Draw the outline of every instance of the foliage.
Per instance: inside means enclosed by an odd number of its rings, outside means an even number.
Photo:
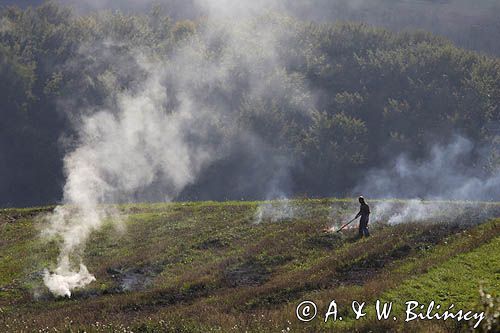
[[[248,24],[277,35],[274,52],[282,59],[281,66],[260,80],[268,94],[255,95],[248,87],[257,74],[241,64],[226,63],[232,81],[198,88],[210,107],[219,107],[221,99],[225,106],[236,110],[233,121],[256,134],[269,150],[297,162],[290,165],[293,192],[318,196],[347,193],[365,170],[383,165],[387,158],[403,152],[417,158],[423,156],[431,142],[445,143],[457,132],[472,139],[490,161],[484,172],[492,174],[498,172],[498,135],[488,129],[500,120],[500,60],[457,48],[445,39],[422,32],[395,33],[358,23],[324,24],[309,23],[283,17],[263,17]],[[149,14],[128,14],[104,11],[81,16],[74,15],[67,9],[49,1],[38,7],[22,10],[12,7],[2,9],[0,37],[1,117],[0,147],[1,159],[9,161],[0,165],[0,206],[54,203],[60,196],[63,179],[62,157],[70,146],[60,145],[75,135],[72,123],[84,112],[95,112],[114,99],[119,92],[132,91],[140,85],[146,74],[134,53],[139,50],[150,58],[168,59],[187,42],[198,44],[199,56],[218,63],[225,63],[222,50],[226,47],[223,31],[207,38],[203,34],[211,23],[202,20],[173,22],[156,7]],[[233,154],[212,166],[207,176],[189,188],[183,195],[188,198],[207,197],[214,199],[264,196],[261,191],[240,192],[231,184],[240,177],[234,170],[242,154]],[[264,40],[262,45],[246,45],[248,54],[270,53]],[[226,186],[209,182],[232,175]],[[173,95],[166,108],[175,108],[179,96]],[[225,119],[215,119],[223,128]],[[217,187],[217,193],[203,193]]]

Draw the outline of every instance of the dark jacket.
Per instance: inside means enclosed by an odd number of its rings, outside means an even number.
[[[362,203],[360,206],[360,210],[356,216],[356,218],[360,216],[363,220],[367,220],[369,216],[370,212],[370,208],[369,207],[366,203]]]

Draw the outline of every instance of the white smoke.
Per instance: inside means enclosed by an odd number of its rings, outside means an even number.
[[[433,145],[426,159],[414,160],[403,154],[398,157],[388,166],[368,171],[362,182],[356,186],[355,191],[363,194],[369,198],[405,198],[412,199],[407,201],[391,200],[374,202],[371,208],[371,223],[382,222],[393,224],[412,222],[447,222],[451,221],[465,223],[476,222],[487,217],[488,210],[484,204],[476,200],[495,201],[500,200],[500,170],[486,171],[488,156],[481,156],[481,150],[474,146],[473,142],[461,136],[456,136],[448,145]],[[470,161],[474,157],[477,161],[474,167],[470,167]],[[464,215],[473,213],[475,216],[460,220]],[[442,200],[469,200],[467,201],[444,201]]]
[[[378,220],[386,221],[390,224],[397,224],[407,222],[409,221],[416,222],[427,220],[433,218],[438,218],[440,213],[442,216],[449,217],[444,214],[448,213],[444,206],[436,203],[426,204],[419,200],[409,200],[399,207],[393,203],[389,202],[385,202],[378,204],[374,207],[374,215],[376,218],[374,222]]]
[[[488,156],[479,159],[474,155],[482,153],[470,140],[461,136],[457,136],[448,145],[434,145],[430,150],[429,157],[419,160],[414,160],[403,154],[398,157],[389,165],[383,168],[378,168],[368,172],[361,183],[357,185],[354,191],[373,198],[416,198],[437,200],[441,199],[450,200],[475,200],[496,201],[500,200],[500,170],[485,171],[488,165]],[[472,168],[470,161],[474,159],[478,160]]]
[[[400,201],[387,201],[377,202],[373,205],[372,212],[373,219],[372,222],[385,222],[389,224],[398,224],[407,222],[440,221],[448,221],[459,216],[463,211],[463,207],[457,204],[442,202],[427,202],[414,199],[402,202]]]
[[[500,207],[497,203],[473,201],[425,200],[418,199],[402,200],[371,200],[368,198],[367,203],[370,207],[371,214],[369,220],[369,227],[380,223],[392,225],[404,223],[429,223],[434,224],[451,223],[457,225],[474,225],[485,221],[489,218],[496,217],[500,212]],[[357,212],[357,207],[353,198],[353,203],[342,207],[342,209],[336,211],[331,208],[330,215],[330,220],[336,222],[325,229],[331,232],[336,230],[353,218]],[[353,221],[344,229],[352,229],[358,227],[358,221]]]
[[[98,111],[82,110],[80,120],[76,122],[79,141],[76,146],[64,159],[66,176],[63,201],[48,217],[49,224],[43,234],[60,241],[60,251],[56,267],[51,271],[45,270],[44,283],[54,295],[70,297],[73,289],[83,287],[95,280],[83,262],[85,246],[92,232],[101,228],[105,221],[123,220],[116,208],[107,203],[132,202],[142,200],[171,200],[177,197],[185,187],[195,182],[205,168],[230,152],[232,143],[241,144],[241,137],[253,138],[252,131],[236,121],[238,111],[220,101],[209,103],[211,91],[216,88],[226,94],[233,94],[231,81],[241,71],[249,72],[249,86],[245,94],[250,100],[270,96],[298,96],[296,105],[307,117],[308,107],[300,77],[288,78],[274,49],[282,32],[275,32],[264,24],[250,22],[238,24],[239,29],[234,29],[231,21],[225,25],[207,23],[204,32],[185,41],[174,54],[164,59],[149,55],[147,50],[130,50],[135,63],[139,64],[145,76],[133,89],[125,90],[113,89],[113,73],[101,77],[109,88],[109,106]],[[273,169],[273,174],[280,174],[280,169],[289,166],[277,156],[261,156]],[[222,30],[225,43],[219,51],[221,55],[216,58],[209,44]],[[268,150],[258,144],[263,140],[249,139],[249,147],[258,156]],[[273,80],[281,83],[274,89]],[[126,68],[128,64],[121,64],[118,68]],[[114,43],[107,41],[105,47]]]
[[[83,287],[92,282],[95,281],[95,277],[89,273],[85,265],[81,264],[78,272],[74,271],[67,265],[60,263],[58,268],[52,274],[47,270],[44,271],[44,276],[43,280],[45,284],[54,295],[63,297],[64,296],[71,297],[71,290],[78,288]]]
[[[51,224],[45,232],[46,235],[57,235],[63,237],[57,267],[53,274],[46,274],[44,281],[53,294],[71,296],[70,289],[84,286],[94,280],[83,263],[79,262],[80,272],[72,271],[70,257],[85,244],[91,232],[101,227],[106,217],[116,218],[116,211],[110,206],[99,205],[102,203],[132,200],[136,194],[156,182],[163,185],[163,194],[165,201],[173,198],[188,184],[193,181],[203,166],[216,157],[216,152],[204,145],[192,146],[185,136],[190,133],[184,130],[193,122],[194,111],[198,119],[204,117],[205,110],[194,110],[188,99],[182,101],[177,111],[173,113],[166,113],[163,106],[167,98],[165,90],[161,84],[162,70],[150,71],[150,75],[142,90],[135,94],[122,93],[118,97],[118,108],[114,112],[105,110],[86,117],[80,130],[80,146],[65,158],[67,180],[64,189],[64,206],[58,206],[50,217]]]
[[[257,208],[255,212],[254,219],[254,223],[261,223],[265,221],[275,222],[279,222],[292,219],[297,216],[300,212],[299,207],[295,206],[293,202],[287,198],[279,199],[278,200],[268,201],[260,204]]]

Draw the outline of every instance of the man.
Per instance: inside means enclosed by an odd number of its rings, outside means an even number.
[[[360,205],[360,210],[356,216],[355,219],[356,219],[361,216],[359,224],[359,235],[361,239],[363,236],[368,237],[370,236],[368,228],[369,217],[370,211],[369,206],[367,205],[363,196],[361,196],[358,198]]]

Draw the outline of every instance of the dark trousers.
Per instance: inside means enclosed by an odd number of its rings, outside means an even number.
[[[359,226],[359,236],[361,237],[365,236],[366,237],[370,236],[368,228],[369,216],[361,216]]]

